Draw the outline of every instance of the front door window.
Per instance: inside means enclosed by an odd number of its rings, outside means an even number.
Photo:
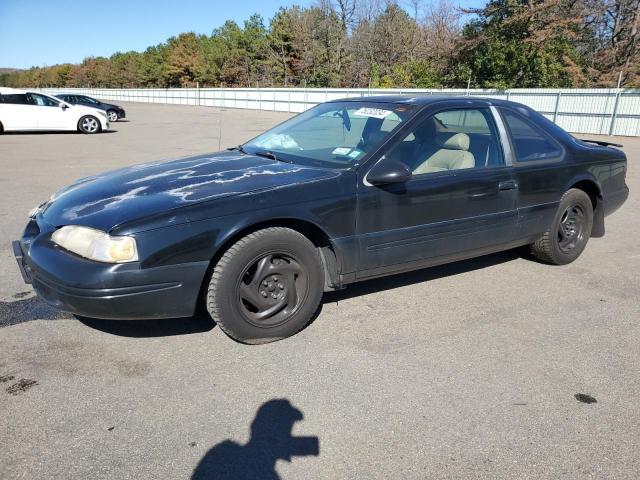
[[[406,163],[415,176],[459,170],[487,168],[505,165],[500,145],[499,139],[489,111],[485,109],[454,109],[437,113],[425,119],[394,148],[386,157]]]

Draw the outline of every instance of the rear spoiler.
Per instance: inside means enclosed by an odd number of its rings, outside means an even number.
[[[605,141],[598,140],[582,139],[578,139],[584,142],[593,143],[602,146],[611,146],[621,148],[623,147],[623,145]]]

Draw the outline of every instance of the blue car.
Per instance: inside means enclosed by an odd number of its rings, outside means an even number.
[[[14,242],[14,252],[25,281],[49,304],[78,315],[105,319],[188,318],[202,304],[227,335],[243,343],[263,343],[291,336],[310,323],[325,291],[341,289],[355,282],[451,262],[526,245],[537,258],[556,265],[571,263],[583,252],[590,237],[602,237],[605,232],[605,217],[620,207],[629,195],[626,183],[627,160],[623,152],[607,142],[591,143],[577,139],[529,108],[512,102],[468,97],[390,96],[338,100],[321,104],[232,149],[173,161],[148,163],[78,180],[33,210],[21,240]]]

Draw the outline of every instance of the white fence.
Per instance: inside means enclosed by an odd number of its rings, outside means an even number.
[[[568,131],[579,133],[630,136],[640,136],[640,89],[517,89],[502,91],[495,90],[417,89],[326,89],[282,88],[183,88],[157,89],[89,89],[42,89],[49,93],[82,93],[105,100],[188,105],[293,112],[300,112],[324,101],[347,97],[356,97],[370,95],[397,95],[401,94],[470,96],[505,99],[525,104],[538,111]]]

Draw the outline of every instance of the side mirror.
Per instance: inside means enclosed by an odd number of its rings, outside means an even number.
[[[59,105],[59,106],[63,111],[67,109],[68,107],[69,106],[62,102]]]
[[[365,178],[371,185],[382,185],[394,183],[402,183],[406,182],[412,178],[412,172],[406,164],[398,161],[387,161],[383,160],[377,163],[368,173]]]

